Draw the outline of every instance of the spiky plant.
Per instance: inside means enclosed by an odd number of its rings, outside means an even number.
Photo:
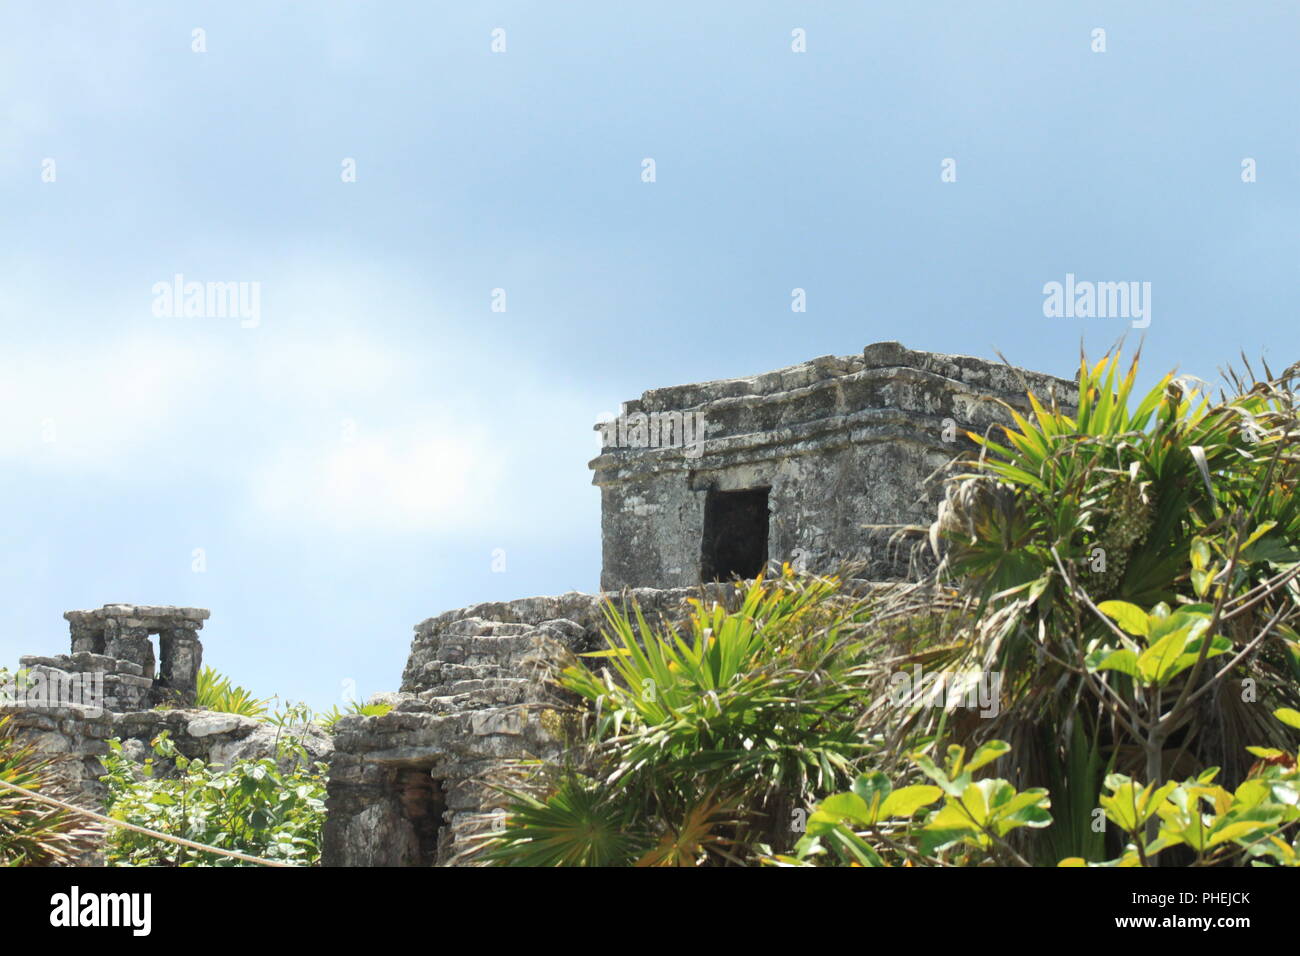
[[[354,715],[369,716],[381,716],[388,713],[392,710],[392,704],[387,702],[369,703],[364,704],[358,701],[353,701],[348,706],[346,710],[340,709],[336,704],[328,711],[315,715],[315,721],[320,727],[328,732],[333,732],[335,726],[339,720],[346,716]]]
[[[1244,777],[1243,748],[1250,743],[1280,744],[1276,723],[1266,717],[1274,706],[1294,706],[1297,698],[1296,569],[1300,556],[1300,507],[1293,492],[1300,480],[1300,437],[1293,369],[1279,377],[1232,381],[1234,391],[1214,401],[1167,375],[1141,398],[1133,394],[1138,359],[1120,376],[1117,352],[1094,364],[1081,361],[1079,408],[1045,407],[1031,394],[1032,420],[1011,411],[1014,423],[994,435],[972,436],[983,452],[951,485],[931,536],[946,545],[943,571],[968,603],[945,638],[946,653],[930,661],[936,668],[1001,674],[1003,698],[998,716],[982,721],[952,710],[894,712],[889,718],[919,737],[942,735],[965,743],[994,738],[1010,740],[1017,759],[1010,775],[1020,784],[1046,784],[1057,793],[1069,766],[1090,779],[1073,784],[1092,800],[1104,763],[1140,777],[1156,771],[1183,772],[1174,763],[1223,766],[1228,779]],[[1207,600],[1217,608],[1212,630],[1231,643],[1233,667],[1225,675],[1202,663],[1162,690],[1161,706],[1191,698],[1153,758],[1150,735],[1125,719],[1118,701],[1131,694],[1124,675],[1088,675],[1084,660],[1097,647],[1118,646],[1115,630],[1096,609],[1110,599],[1149,609],[1163,602],[1172,608]]]
[[[227,677],[205,665],[200,671],[196,680],[196,693],[195,706],[202,709],[256,718],[265,716],[269,699],[256,699],[250,691],[235,684]]]
[[[101,844],[102,832],[73,813],[0,785],[0,866],[47,866],[72,865]],[[31,792],[66,800],[70,794],[57,773],[56,759],[39,753],[19,740],[11,718],[3,715],[0,719],[0,782],[17,786]]]
[[[865,601],[843,594],[838,579],[798,576],[787,566],[779,576],[738,583],[729,603],[693,600],[681,625],[650,626],[639,608],[607,607],[606,650],[572,661],[557,677],[559,686],[582,701],[586,730],[567,754],[573,770],[557,781],[544,775],[532,781],[532,791],[513,789],[505,832],[487,838],[492,861],[587,862],[614,856],[643,865],[735,864],[752,858],[759,843],[788,848],[797,839],[798,823],[819,796],[847,784],[871,747],[857,725],[869,704]]]

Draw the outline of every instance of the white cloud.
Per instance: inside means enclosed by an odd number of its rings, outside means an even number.
[[[166,342],[131,340],[104,347],[86,347],[75,351],[59,347],[10,347],[0,358],[0,460],[19,461],[50,468],[106,472],[118,471],[128,460],[165,440],[198,397],[190,349]]]
[[[497,504],[498,484],[503,465],[480,430],[443,425],[436,428],[395,428],[373,436],[360,432],[350,441],[343,432],[336,441],[286,448],[275,460],[255,470],[251,477],[254,499],[260,511],[279,520],[346,530],[368,529],[395,532],[415,532],[473,527]]]
[[[467,362],[457,377],[411,350],[399,351],[363,334],[281,344],[233,328],[228,341],[182,342],[147,339],[60,347],[18,346],[0,356],[0,457],[32,471],[165,489],[198,473],[222,488],[212,505],[256,522],[326,530],[400,534],[478,528],[507,521],[503,477],[524,473],[528,439],[547,440],[534,426],[520,428],[519,415],[533,415],[548,428],[547,404],[535,403],[521,413],[506,396],[490,407],[474,399],[475,373]]]
[[[282,308],[255,330],[205,319],[155,320],[147,315],[147,285],[141,287],[139,313],[103,308],[102,300],[66,302],[38,336],[14,340],[0,356],[0,463],[14,463],[37,479],[46,474],[118,487],[147,488],[162,509],[175,489],[184,488],[188,508],[199,483],[206,508],[231,523],[284,528],[296,535],[316,530],[400,535],[458,531],[546,534],[589,520],[592,496],[585,464],[599,452],[589,410],[594,404],[579,382],[565,382],[524,354],[502,355],[492,336],[479,337],[476,325],[448,316],[409,318],[428,303],[420,288],[363,269],[281,269],[272,284]],[[21,287],[8,289],[0,304],[0,315],[43,315],[51,310],[40,294],[23,301]],[[386,288],[393,313],[377,326],[357,320],[373,310],[375,288]],[[96,330],[132,330],[128,335],[78,335],[94,314]]]

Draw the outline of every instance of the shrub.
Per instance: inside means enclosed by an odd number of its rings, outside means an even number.
[[[764,862],[777,865],[847,865],[870,866],[986,865],[1004,863],[1030,865],[1005,837],[1018,827],[1041,828],[1051,823],[1049,792],[1039,789],[1019,793],[1006,779],[972,779],[972,772],[1008,754],[1009,746],[992,740],[965,762],[963,748],[951,746],[943,770],[923,755],[915,755],[912,762],[936,784],[893,788],[887,777],[878,773],[863,774],[850,791],[825,798],[808,820],[808,831],[791,856],[771,856]],[[1062,859],[1059,866],[1135,867],[1156,865],[1157,854],[1182,847],[1193,866],[1236,865],[1300,866],[1300,752],[1251,747],[1259,759],[1250,776],[1232,792],[1217,784],[1218,768],[1210,768],[1185,781],[1141,784],[1124,774],[1107,774],[1099,808],[1123,845],[1117,858],[1089,864],[1082,856]],[[1275,715],[1286,726],[1300,729],[1300,712],[1280,708]]]
[[[0,866],[36,866],[69,865],[98,846],[101,835],[97,828],[85,825],[81,818],[70,812],[0,786]],[[0,781],[34,792],[66,800],[69,794],[58,778],[55,759],[41,755],[32,748],[19,742],[9,716],[0,718]]]
[[[109,741],[111,752],[102,759],[108,792],[104,810],[112,818],[199,843],[295,865],[315,865],[320,858],[319,834],[324,821],[325,764],[311,764],[302,743],[290,734],[278,740],[277,759],[238,760],[228,768],[216,769],[181,756],[165,732],[152,742],[154,756],[139,765],[125,755],[119,741]],[[228,857],[197,851],[128,830],[114,828],[108,844],[108,865],[148,866],[245,865]]]
[[[315,716],[315,721],[325,730],[331,732],[338,720],[345,716],[353,715],[372,716],[381,716],[391,711],[393,705],[385,702],[370,704],[363,704],[357,701],[352,701],[346,710],[341,710],[336,704],[330,710]]]
[[[1245,744],[1278,746],[1284,739],[1269,710],[1297,705],[1300,656],[1296,578],[1300,571],[1300,503],[1292,492],[1300,478],[1300,429],[1292,371],[1262,380],[1230,378],[1236,393],[1213,401],[1167,376],[1139,400],[1132,395],[1137,359],[1121,379],[1116,354],[1093,365],[1081,363],[1078,413],[1033,401],[1032,421],[1020,416],[997,436],[972,436],[984,449],[951,484],[931,537],[948,548],[941,571],[958,589],[961,607],[947,623],[933,667],[1001,674],[1003,693],[1001,712],[990,721],[962,721],[950,711],[902,707],[880,717],[902,737],[943,736],[969,747],[994,737],[1010,741],[1015,755],[1007,774],[1018,786],[1046,786],[1070,799],[1040,856],[1099,854],[1086,826],[1109,771],[1155,781],[1219,765],[1232,786],[1246,776]],[[1133,621],[1168,617],[1169,625],[1150,625],[1150,641],[1107,616],[1105,609],[1120,609]],[[1135,666],[1144,653],[1153,673]]]
[[[229,713],[256,718],[261,718],[265,716],[270,699],[255,699],[251,692],[240,686],[234,685],[230,679],[222,675],[210,667],[204,666],[196,678],[196,707],[212,711]]]
[[[485,836],[484,857],[492,862],[554,865],[780,863],[1055,864],[1064,858],[1102,866],[1142,863],[1154,856],[1197,864],[1294,861],[1295,789],[1288,729],[1268,715],[1297,713],[1300,689],[1300,427],[1293,367],[1280,376],[1229,378],[1233,393],[1210,399],[1169,375],[1143,396],[1133,395],[1138,360],[1121,376],[1118,353],[1081,366],[1078,410],[1031,401],[1032,413],[993,435],[972,437],[982,448],[951,482],[930,538],[943,560],[932,578],[864,601],[846,597],[835,580],[783,575],[739,585],[730,607],[695,603],[682,627],[650,628],[637,609],[608,612],[604,669],[579,660],[562,669],[557,683],[586,704],[563,763],[510,790],[505,830]],[[936,707],[921,682],[894,682],[911,668],[945,688],[975,674],[998,689],[994,706],[978,714],[950,696]],[[1149,801],[1152,809],[1135,830],[1117,809],[1126,801]],[[805,807],[814,807],[807,835],[794,832]],[[985,763],[996,763],[998,778],[972,779]],[[1103,807],[1111,829],[1093,826]]]
[[[861,688],[866,675],[866,645],[860,636],[866,606],[842,595],[836,579],[798,577],[787,567],[780,576],[737,584],[733,609],[694,599],[683,627],[651,628],[635,603],[629,612],[607,607],[606,650],[591,655],[603,668],[575,660],[558,675],[558,685],[590,704],[586,733],[569,752],[565,768],[533,778],[533,792],[513,789],[506,832],[490,836],[486,859],[513,864],[597,864],[680,865],[741,863],[753,857],[758,843],[793,843],[792,821],[813,796],[850,781],[868,748],[856,724],[869,703]]]
[[[794,856],[769,857],[768,863],[806,865],[824,856],[845,865],[886,866],[890,862],[907,865],[980,865],[986,863],[1030,864],[1005,839],[1010,832],[1021,827],[1042,828],[1051,823],[1048,791],[1036,788],[1020,793],[1007,780],[992,778],[974,780],[974,772],[1004,755],[1010,749],[1004,741],[985,742],[967,761],[964,747],[950,746],[942,769],[923,753],[912,754],[911,762],[937,785],[911,785],[895,790],[886,775],[876,771],[857,777],[851,791],[830,796],[821,802],[808,821],[807,833],[799,842]],[[942,799],[943,805],[933,810],[928,809]]]

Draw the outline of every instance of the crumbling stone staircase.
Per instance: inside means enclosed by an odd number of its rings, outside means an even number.
[[[602,596],[571,592],[564,595],[476,605],[437,616],[418,624],[400,693],[375,695],[394,706],[388,714],[374,717],[348,716],[336,723],[322,861],[326,865],[445,865],[463,862],[476,837],[500,823],[502,796],[487,784],[510,760],[555,760],[562,748],[553,725],[539,716],[559,702],[558,691],[545,680],[549,669],[567,655],[601,648]],[[636,589],[625,596],[636,600],[652,623],[685,610],[685,598],[701,594],[697,589]],[[704,593],[721,596],[726,586],[708,585]]]

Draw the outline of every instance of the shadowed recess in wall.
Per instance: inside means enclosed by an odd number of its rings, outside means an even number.
[[[754,578],[765,565],[768,557],[769,508],[768,503],[769,488],[764,487],[735,491],[710,490],[706,499],[701,559],[703,581],[726,581],[733,577]]]

